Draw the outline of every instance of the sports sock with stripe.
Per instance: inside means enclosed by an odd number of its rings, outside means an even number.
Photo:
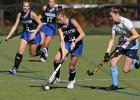
[[[17,53],[15,57],[15,61],[14,66],[17,70],[22,60],[23,56],[22,54]]]
[[[74,80],[76,73],[76,69],[70,69],[69,72],[69,81],[70,81]]]

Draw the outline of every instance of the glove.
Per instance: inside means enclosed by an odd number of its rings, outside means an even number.
[[[122,36],[120,37],[119,38],[119,44],[125,44],[123,43],[127,42],[127,37]]]
[[[107,62],[109,61],[111,57],[110,58],[110,54],[106,52],[104,57],[104,61]]]

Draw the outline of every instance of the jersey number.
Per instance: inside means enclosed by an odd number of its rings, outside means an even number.
[[[75,37],[71,35],[69,37],[70,42],[71,41],[75,41]]]
[[[47,17],[47,23],[51,23],[53,19],[53,17]]]
[[[30,30],[28,24],[26,24],[26,31],[29,31]]]

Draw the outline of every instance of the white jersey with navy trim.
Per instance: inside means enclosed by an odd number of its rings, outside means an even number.
[[[120,23],[116,25],[116,24],[113,25],[112,30],[112,34],[118,34],[124,37],[128,38],[132,36],[132,33],[129,31],[134,27],[132,23],[129,19],[122,17],[121,18],[121,22]],[[134,40],[130,42],[126,42],[122,47],[125,49],[138,49],[138,45],[139,45],[138,39]]]

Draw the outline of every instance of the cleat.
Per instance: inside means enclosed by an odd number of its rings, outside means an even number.
[[[48,57],[48,53],[46,48],[43,48],[42,51],[44,52],[43,56],[42,54],[40,58],[41,62],[46,62],[46,60]]]
[[[46,62],[46,58],[41,56],[40,59],[41,62]]]
[[[60,78],[55,77],[51,82],[50,81],[49,79],[49,82],[50,84],[55,84],[60,82]]]
[[[112,85],[111,86],[106,88],[106,91],[117,90],[118,90],[118,86]]]
[[[135,64],[135,68],[138,69],[140,68],[140,64],[139,57],[138,54],[136,58],[137,62]]]
[[[17,70],[15,67],[11,67],[13,68],[9,69],[9,72],[12,74],[16,74]]]
[[[75,80],[75,79],[71,81],[68,81],[67,88],[69,89],[73,89],[74,88]]]

